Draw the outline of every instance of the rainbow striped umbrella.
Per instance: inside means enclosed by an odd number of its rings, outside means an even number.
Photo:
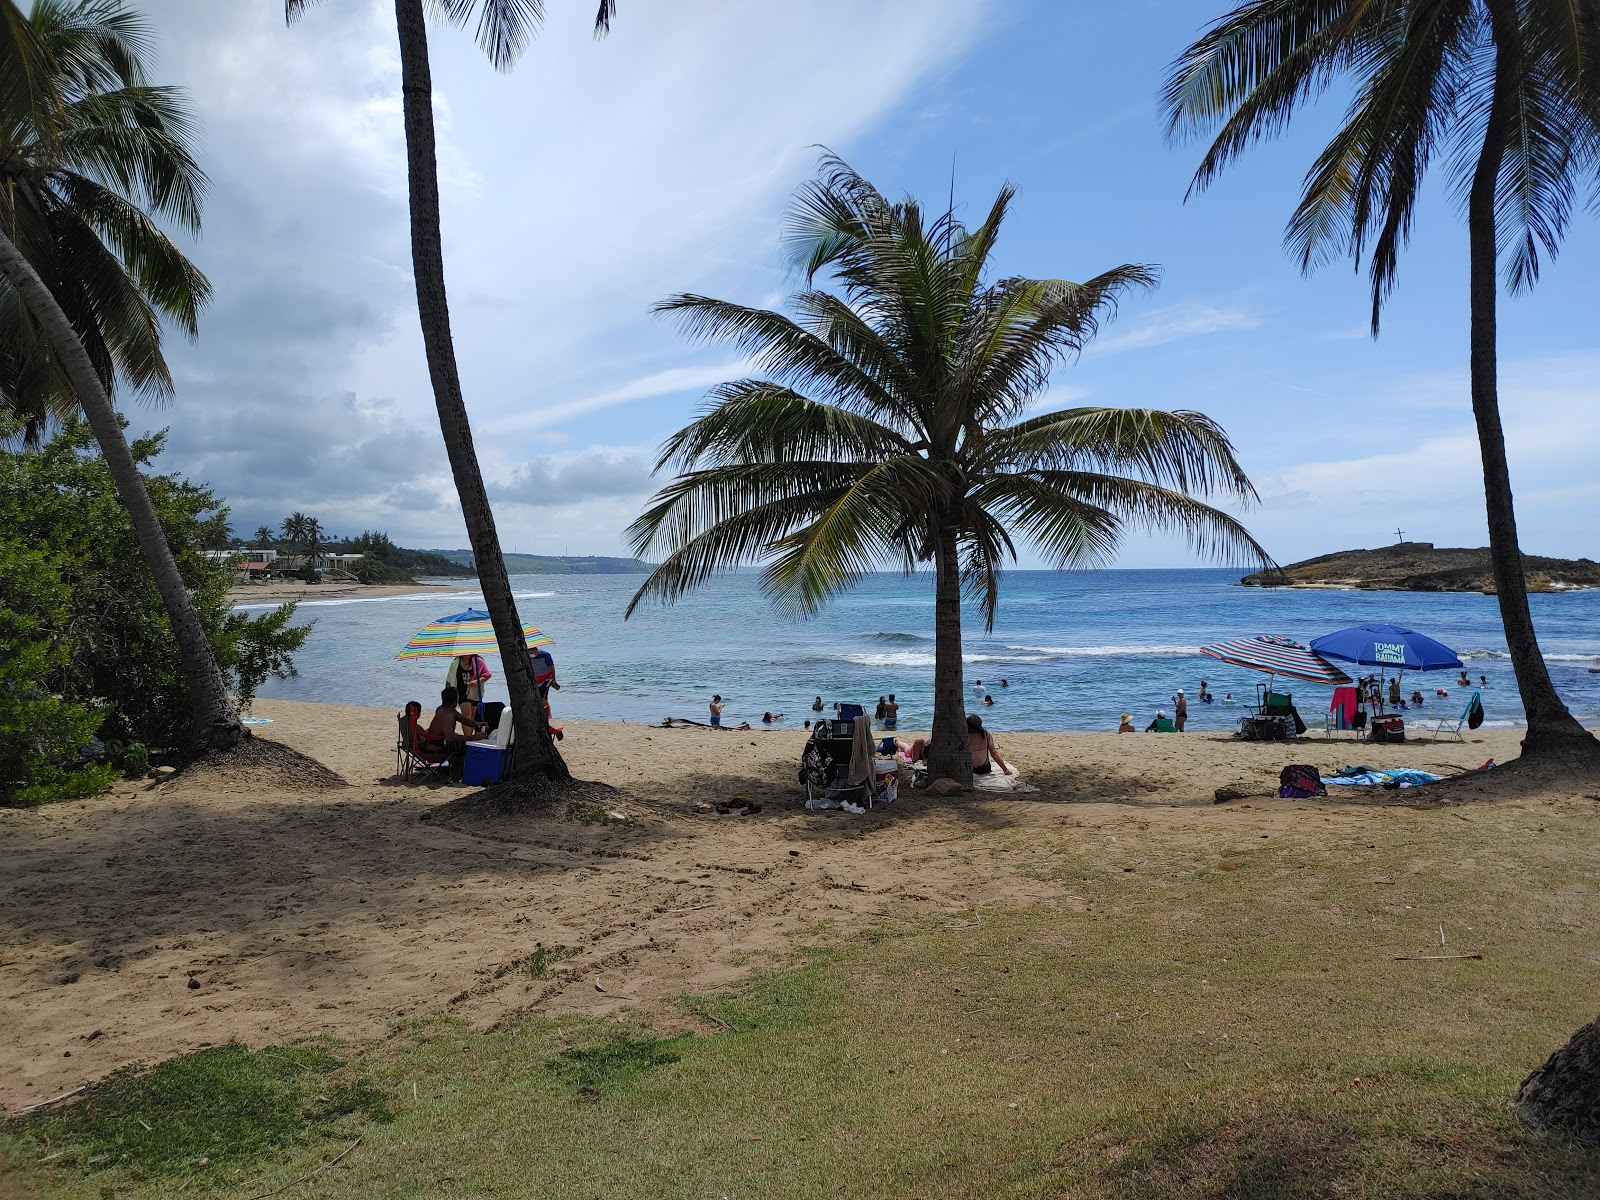
[[[1202,653],[1231,664],[1318,684],[1336,685],[1351,683],[1350,677],[1323,657],[1289,638],[1275,635],[1263,635],[1251,638],[1227,641],[1199,648]]]
[[[396,656],[399,661],[430,657],[452,657],[471,654],[498,653],[498,646],[488,612],[470,609],[444,617],[432,622],[416,633]],[[530,624],[523,624],[525,643],[529,647],[553,643],[553,639]]]

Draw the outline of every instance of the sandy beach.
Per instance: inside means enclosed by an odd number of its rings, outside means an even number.
[[[723,985],[782,957],[830,919],[839,927],[882,915],[977,911],[988,905],[1083,906],[1082,896],[1032,877],[1028,831],[1078,827],[1134,856],[1143,835],[1230,846],[1288,828],[1331,841],[1461,814],[1417,807],[1418,794],[1378,792],[1293,802],[1269,796],[1282,764],[1458,767],[1515,756],[1519,731],[1480,732],[1462,743],[1373,746],[1347,741],[1252,745],[1213,735],[1018,734],[1002,738],[1002,751],[1037,792],[934,798],[913,790],[863,816],[807,812],[793,774],[806,734],[800,730],[722,731],[569,721],[563,750],[576,776],[617,789],[556,815],[461,819],[438,810],[471,789],[396,780],[391,710],[263,700],[257,734],[310,753],[343,775],[349,787],[314,792],[200,768],[159,784],[126,783],[95,800],[0,812],[0,855],[8,863],[0,913],[5,930],[0,993],[9,1016],[0,1035],[0,1102],[12,1109],[56,1095],[117,1068],[236,1038],[253,1045],[321,1033],[380,1036],[392,1023],[443,1009],[486,1027],[519,1010],[603,1015],[638,1009],[667,1024],[686,1021],[672,999]],[[537,982],[519,968],[542,947],[563,960]],[[709,804],[744,796],[764,806],[756,816],[717,815]],[[974,835],[1004,831],[1012,853],[972,852]],[[1253,794],[1221,805],[1212,793],[1228,784]],[[1556,802],[1536,794],[1505,803]]]
[[[227,598],[232,605],[295,601],[311,601],[350,597],[379,598],[414,595],[437,591],[441,593],[470,592],[470,585],[464,586],[460,580],[398,584],[363,584],[351,582],[325,581],[313,585],[301,580],[278,579],[265,583],[239,584],[229,590]]]

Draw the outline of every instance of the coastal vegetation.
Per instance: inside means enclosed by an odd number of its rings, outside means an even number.
[[[696,295],[677,295],[656,306],[698,339],[733,343],[754,360],[762,374],[715,387],[702,416],[666,441],[656,467],[678,472],[627,532],[636,554],[662,559],[628,605],[630,615],[645,599],[672,602],[716,573],[750,560],[765,562],[763,584],[781,610],[807,615],[878,568],[933,570],[935,597],[934,710],[928,760],[930,775],[972,784],[963,687],[962,594],[993,628],[1005,564],[1015,560],[1014,534],[1032,542],[1059,568],[1109,562],[1128,528],[1176,531],[1201,553],[1272,562],[1235,517],[1198,499],[1210,494],[1245,502],[1256,496],[1224,432],[1201,412],[1095,407],[1045,411],[1051,370],[1080,352],[1127,293],[1155,286],[1155,269],[1126,263],[1079,283],[1064,279],[992,278],[992,257],[1014,190],[1003,188],[978,226],[968,229],[951,211],[927,213],[913,198],[894,202],[831,154],[794,201],[784,241],[807,286],[788,301],[791,315]],[[825,275],[837,290],[816,286]]]
[[[534,683],[519,616],[475,448],[452,338],[444,269],[432,83],[425,0],[395,0],[401,71],[402,106],[407,160],[412,264],[422,336],[441,430],[485,602],[495,632],[515,728],[518,749],[513,768],[516,775],[562,782],[571,777],[553,738]],[[541,5],[523,0],[447,0],[430,8],[458,28],[476,18],[476,40],[496,70],[509,70],[532,37],[542,17]],[[595,26],[597,35],[609,28],[616,0],[600,0]],[[285,16],[292,22],[304,12],[312,0],[285,0]]]
[[[118,488],[85,423],[70,420],[34,450],[0,447],[0,642],[9,648],[0,673],[0,804],[29,804],[96,793],[121,771],[139,772],[149,761],[182,761],[188,747],[187,686],[179,649]],[[229,692],[247,705],[265,678],[293,675],[293,658],[310,629],[289,625],[294,609],[289,604],[255,617],[233,610],[226,599],[233,571],[203,554],[206,528],[227,509],[209,488],[150,470],[164,438],[136,439],[129,448],[203,632]]]
[[[1299,106],[1339,83],[1353,92],[1345,119],[1310,170],[1284,239],[1305,270],[1345,255],[1367,264],[1371,287],[1371,331],[1376,337],[1384,304],[1393,289],[1428,167],[1442,160],[1468,222],[1470,397],[1480,447],[1495,590],[1527,722],[1522,760],[1569,759],[1600,772],[1600,744],[1569,712],[1552,685],[1532,624],[1498,398],[1497,313],[1500,271],[1511,294],[1529,291],[1538,279],[1542,254],[1553,257],[1560,247],[1579,187],[1594,189],[1600,160],[1600,9],[1574,0],[1420,2],[1416,0],[1247,0],[1182,53],[1169,72],[1162,101],[1174,137],[1217,131],[1197,170],[1191,191],[1203,189],[1246,148],[1285,129]]]
[[[167,615],[183,668],[188,752],[196,755],[237,745],[243,729],[200,613],[190,597],[110,398],[118,388],[156,397],[171,390],[171,377],[159,345],[164,321],[193,336],[210,285],[163,231],[161,221],[197,233],[206,181],[192,153],[193,124],[179,91],[149,84],[145,62],[152,52],[148,23],[117,1],[37,0],[25,18],[13,0],[0,0],[0,40],[9,46],[0,58],[34,67],[29,84],[0,88],[0,230],[0,391],[7,409],[28,421],[36,438],[44,421],[81,407],[119,492]]]

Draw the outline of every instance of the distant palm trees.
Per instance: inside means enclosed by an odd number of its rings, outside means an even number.
[[[518,744],[517,774],[542,773],[554,779],[568,779],[567,765],[556,750],[533,679],[522,628],[476,453],[453,346],[443,264],[432,89],[425,0],[395,0],[402,78],[402,99],[407,150],[413,265],[423,339],[441,428],[477,571],[502,658]],[[476,15],[476,40],[497,70],[509,70],[543,19],[540,0],[433,0],[432,10],[459,28]],[[598,0],[596,33],[608,30],[617,0]],[[292,22],[312,0],[285,0],[286,14]]]
[[[1154,269],[1125,264],[1079,284],[1062,279],[990,278],[990,259],[1013,193],[1003,188],[978,227],[969,230],[948,212],[928,214],[912,199],[892,204],[845,163],[830,156],[793,205],[786,241],[809,286],[789,299],[792,316],[695,295],[679,295],[659,304],[697,337],[735,343],[759,364],[760,375],[713,388],[706,413],[667,441],[657,466],[680,470],[628,532],[636,554],[663,557],[627,610],[650,598],[672,601],[719,571],[753,559],[767,562],[762,583],[784,609],[807,614],[881,565],[909,570],[931,563],[935,582],[935,692],[929,772],[971,784],[964,706],[961,597],[964,589],[993,627],[1003,564],[1015,557],[1013,533],[1032,542],[1060,567],[1096,564],[1111,558],[1126,527],[1179,531],[1201,550],[1272,561],[1235,518],[1194,498],[1212,492],[1243,501],[1255,495],[1222,430],[1201,413],[1083,407],[1036,413],[1054,366],[1078,353],[1127,291],[1154,286]],[[825,272],[837,283],[834,292],[810,285]]]
[[[117,0],[37,0],[26,19],[12,0],[0,0],[0,240],[0,401],[38,426],[76,401],[88,420],[137,534],[174,632],[191,704],[191,750],[198,753],[235,744],[243,732],[220,670],[168,545],[109,396],[119,383],[159,394],[172,386],[159,343],[163,318],[192,334],[210,285],[163,233],[157,219],[198,230],[205,180],[191,153],[192,124],[180,92],[148,84],[149,27]]]
[[[1162,98],[1173,135],[1218,130],[1195,175],[1193,188],[1203,188],[1246,147],[1285,128],[1297,105],[1340,81],[1353,95],[1345,121],[1310,170],[1285,238],[1306,269],[1343,254],[1369,262],[1374,335],[1396,274],[1426,169],[1440,158],[1463,198],[1468,224],[1471,400],[1481,451],[1491,558],[1504,628],[1528,723],[1523,756],[1572,756],[1600,766],[1600,746],[1571,715],[1554,690],[1536,639],[1528,601],[1497,394],[1497,270],[1504,255],[1505,283],[1513,293],[1530,288],[1538,277],[1541,250],[1552,257],[1561,244],[1578,184],[1594,187],[1600,160],[1600,7],[1591,0],[1246,0],[1185,51],[1171,69]]]

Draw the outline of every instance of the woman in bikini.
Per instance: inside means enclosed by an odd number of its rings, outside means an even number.
[[[972,760],[974,776],[991,774],[994,765],[998,765],[1002,774],[1015,774],[1014,770],[1006,764],[991,733],[984,729],[981,716],[967,715],[969,748]],[[917,738],[909,747],[909,757],[914,764],[926,760],[927,739]],[[908,750],[903,742],[897,742],[897,747],[903,751]]]

